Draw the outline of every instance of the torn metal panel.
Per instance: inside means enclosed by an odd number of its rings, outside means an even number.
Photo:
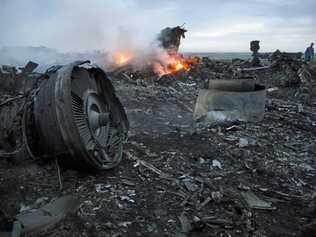
[[[238,80],[224,80],[220,83],[219,80],[214,82],[210,82],[211,89],[204,89],[200,90],[194,113],[194,117],[195,121],[200,122],[212,123],[232,121],[242,121],[257,122],[262,120],[264,115],[265,101],[266,92],[264,86],[256,85],[252,81]]]
[[[22,73],[23,74],[28,74],[33,72],[38,66],[38,64],[34,62],[30,61],[24,66],[26,67],[22,68],[21,67]]]
[[[228,91],[240,92],[249,91],[254,91],[255,89],[255,81],[251,78],[246,78],[248,79],[225,80],[221,79],[213,80],[209,80],[208,90],[209,89],[219,90]]]
[[[269,210],[275,210],[276,208],[272,206],[272,204],[263,200],[258,197],[252,192],[248,191],[249,192],[241,192],[241,195],[244,199],[249,207],[254,209]]]
[[[160,46],[167,50],[174,50],[177,52],[179,48],[181,40],[181,38],[185,38],[185,34],[187,31],[186,29],[180,26],[179,26],[172,28],[168,27],[164,28],[159,34],[157,39],[160,44]]]

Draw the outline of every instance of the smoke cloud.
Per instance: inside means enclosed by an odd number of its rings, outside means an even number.
[[[118,43],[123,43],[140,45],[144,43],[148,43],[159,30],[167,25],[174,23],[173,15],[168,13],[170,9],[167,4],[158,8],[154,9],[150,7],[146,8],[140,1],[133,0],[123,1],[113,1],[95,0],[91,1],[81,0],[58,0],[52,1],[30,0],[25,1],[19,0],[2,0],[0,11],[0,27],[2,34],[0,41],[0,46],[14,46],[18,45],[29,46],[45,46],[57,49],[64,52],[81,52],[89,50],[111,49]],[[118,36],[122,36],[122,32],[127,33],[124,39],[117,40]]]
[[[0,43],[0,48],[2,47],[0,58],[0,63],[17,63],[28,60],[47,61],[54,63],[62,61],[66,58],[70,60],[78,56],[83,56],[74,54],[76,52],[89,52],[96,51],[113,53],[118,49],[131,51],[146,54],[153,45],[152,43],[161,29],[174,23],[175,25],[179,24],[171,13],[172,9],[167,2],[158,7],[148,6],[144,2],[135,0],[115,1],[93,0],[95,1],[77,0],[57,0],[53,1],[31,0],[26,1],[18,0],[2,0],[0,11],[0,28],[1,32]],[[33,48],[23,49],[15,46],[43,46],[58,50],[56,51],[44,48]],[[73,53],[68,58],[59,52]]]
[[[315,14],[316,0],[265,0],[204,0],[194,1],[172,0],[158,0],[154,1],[142,0],[47,0],[0,0],[0,58],[0,63],[7,63],[13,60],[20,61],[25,58],[42,62],[43,53],[33,53],[31,58],[27,52],[22,52],[16,55],[7,51],[3,52],[1,48],[8,46],[43,46],[57,50],[55,59],[65,57],[59,53],[72,52],[113,51],[119,47],[124,47],[143,50],[149,47],[158,32],[164,27],[180,25],[186,22],[189,32],[181,47],[182,51],[191,52],[249,52],[249,41],[256,39],[261,40],[261,52],[273,51],[277,49],[284,51],[304,51],[309,44],[316,39],[316,32],[315,28],[316,20]],[[50,61],[54,61],[50,56],[55,54],[50,51],[49,56]],[[35,51],[30,49],[25,51]]]

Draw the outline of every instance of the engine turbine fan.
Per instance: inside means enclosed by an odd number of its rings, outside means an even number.
[[[114,88],[104,72],[99,68],[91,65],[86,62],[74,62],[74,63],[55,69],[48,74],[50,77],[41,83],[33,104],[33,119],[28,118],[27,122],[33,120],[36,128],[38,138],[33,140],[39,140],[31,146],[36,155],[57,156],[61,158],[72,166],[87,169],[106,170],[114,167],[119,164],[122,158],[123,148],[123,143],[126,139],[129,126],[124,108],[115,94]]]

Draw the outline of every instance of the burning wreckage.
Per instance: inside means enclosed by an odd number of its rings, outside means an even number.
[[[253,60],[234,59],[230,61],[221,61],[204,58],[183,56],[177,51],[186,30],[181,27],[163,29],[157,39],[166,54],[162,56],[154,53],[145,67],[136,67],[132,64],[137,55],[130,53],[117,53],[115,63],[106,74],[99,68],[86,62],[77,62],[63,66],[52,67],[44,74],[32,73],[37,64],[30,62],[18,72],[14,67],[2,66],[0,77],[1,94],[0,99],[0,156],[9,161],[7,165],[0,163],[1,191],[6,202],[0,205],[0,231],[44,236],[271,236],[315,236],[316,225],[315,180],[315,141],[316,126],[315,91],[316,67],[303,61],[300,54],[284,53],[277,51],[272,54],[259,54],[259,41],[250,42]],[[9,164],[13,157],[23,158],[28,155],[36,161],[56,159],[57,179],[55,168],[49,169],[28,164],[21,170]],[[86,176],[68,169],[61,171],[58,164],[62,161],[67,167],[94,170],[103,170],[118,167],[101,175]],[[54,199],[61,192],[55,190],[57,185],[65,197]],[[123,153],[123,145],[129,130],[129,137]],[[60,222],[53,231],[46,228]],[[18,183],[18,189],[7,188]],[[75,213],[63,221],[67,213]],[[125,160],[117,167],[124,153]]]

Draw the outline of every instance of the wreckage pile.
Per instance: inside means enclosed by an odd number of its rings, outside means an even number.
[[[169,86],[177,84],[177,82],[196,83],[200,89],[207,86],[209,80],[226,79],[236,79],[252,77],[257,80],[260,84],[265,85],[269,91],[273,92],[274,96],[280,98],[284,95],[284,99],[289,99],[301,103],[310,105],[315,102],[315,98],[313,98],[316,93],[315,88],[315,83],[314,79],[316,75],[316,66],[304,62],[298,54],[284,53],[277,51],[270,55],[264,66],[255,68],[251,68],[250,62],[242,59],[234,59],[231,61],[225,61],[211,60],[205,57],[200,59],[196,58],[197,63],[190,66],[190,70],[182,70],[161,76],[157,75],[150,67],[139,70],[130,65],[126,65],[109,72],[110,76],[124,80],[133,80],[139,83],[147,84],[154,83],[163,86]]]
[[[269,67],[265,70],[259,70],[255,73],[258,79],[263,83],[269,87],[274,88],[275,90],[274,96],[284,99],[296,101],[298,103],[306,104],[310,105],[316,102],[314,97],[316,93],[315,89],[315,85],[316,67],[312,64],[308,64],[301,59],[301,53],[282,53],[278,50],[272,54],[269,59]],[[283,90],[279,90],[280,93],[277,92],[278,88]]]

